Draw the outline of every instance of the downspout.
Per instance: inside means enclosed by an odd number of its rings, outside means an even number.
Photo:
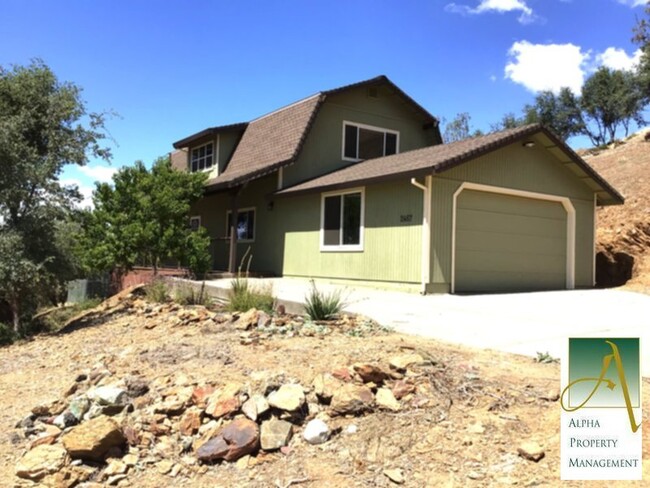
[[[425,177],[425,183],[421,184],[414,178],[411,179],[411,184],[423,191],[423,206],[422,229],[421,262],[421,294],[426,294],[426,288],[430,281],[431,240],[431,209],[432,181],[432,176],[429,175]]]

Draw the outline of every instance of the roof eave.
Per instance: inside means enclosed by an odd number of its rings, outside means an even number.
[[[341,189],[357,186],[361,183],[377,183],[402,178],[409,178],[431,174],[439,174],[479,157],[507,146],[515,142],[540,132],[544,133],[555,144],[567,153],[571,160],[580,166],[611,198],[611,202],[599,201],[599,205],[611,205],[624,203],[624,197],[607,182],[563,141],[552,132],[540,124],[531,124],[528,128],[512,135],[485,145],[477,149],[466,152],[439,163],[412,170],[374,177],[361,179],[359,178],[348,181],[333,184],[318,186],[291,192],[289,188],[272,194],[277,197],[283,197],[296,196],[318,192]]]
[[[180,149],[188,146],[197,141],[210,135],[225,132],[230,132],[242,130],[248,126],[248,122],[244,122],[240,123],[232,124],[208,128],[180,140],[173,143],[173,147],[176,149]]]
[[[606,192],[611,198],[611,202],[599,201],[599,205],[603,206],[610,205],[623,205],[626,199],[594,169],[583,159],[564,141],[547,128],[542,126],[541,129],[544,134],[557,146],[567,153],[573,162],[577,164],[595,181],[600,185],[604,192]]]
[[[238,187],[245,184],[268,175],[281,168],[293,164],[296,160],[292,158],[275,164],[250,174],[246,174],[235,178],[231,180],[221,182],[217,181],[213,183],[207,183],[204,190],[204,193],[214,193]]]

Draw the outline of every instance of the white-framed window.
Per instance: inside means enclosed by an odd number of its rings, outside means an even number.
[[[249,208],[238,209],[236,230],[237,232],[237,240],[245,242],[253,242],[255,237],[255,210],[254,206]],[[226,236],[230,238],[230,230],[232,222],[232,212],[227,210],[226,229]]]
[[[199,216],[191,216],[189,222],[190,229],[193,231],[198,231],[201,225],[201,217]]]
[[[399,153],[399,132],[392,130],[351,122],[343,121],[343,130],[342,159],[350,161],[356,161],[369,159]]]
[[[190,156],[190,168],[191,172],[196,172],[211,169],[215,162],[214,144],[211,142],[192,149]]]
[[[363,187],[344,191],[323,193],[321,197],[321,204],[320,247],[321,251],[363,251],[365,194]]]

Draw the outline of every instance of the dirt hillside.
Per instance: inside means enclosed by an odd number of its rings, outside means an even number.
[[[584,486],[559,482],[559,365],[502,353],[449,346],[431,340],[396,334],[360,317],[313,324],[296,316],[253,314],[237,316],[197,306],[148,303],[139,296],[128,295],[87,315],[62,334],[41,337],[0,350],[0,486],[37,486],[98,488],[104,486],[144,487],[393,487]],[[307,429],[317,419],[328,427],[318,442],[307,441]],[[644,422],[644,452],[650,450],[650,424]],[[643,464],[644,478],[650,477],[650,459]],[[589,483],[591,487],[612,486],[610,481]],[[650,388],[644,387],[644,405],[650,400]],[[228,428],[233,436],[222,441]]]
[[[650,134],[650,130],[644,129],[630,137],[603,150],[583,152],[582,157],[626,198],[625,205],[600,208],[598,214],[597,244],[598,248],[598,280],[600,285],[615,286],[625,283],[627,288],[648,292],[650,288],[650,139],[646,141],[646,134]]]

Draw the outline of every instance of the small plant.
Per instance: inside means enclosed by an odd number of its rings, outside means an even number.
[[[252,254],[249,255],[251,248],[249,247],[243,256],[239,266],[237,276],[231,280],[231,288],[229,294],[229,302],[227,309],[232,312],[244,312],[254,308],[264,311],[268,313],[272,313],[275,305],[275,299],[273,295],[273,289],[271,284],[252,286],[248,280]],[[246,265],[246,271],[242,272],[245,263]]]
[[[251,286],[247,279],[236,278],[231,281],[231,289],[229,295],[229,303],[227,307],[229,311],[235,311],[244,312],[254,308],[270,313],[273,311],[275,300],[271,284],[255,286]]]
[[[550,355],[548,351],[544,353],[540,352],[535,353],[537,354],[537,355],[534,362],[547,364],[548,363],[558,363],[560,358],[556,358]]]
[[[168,299],[168,289],[167,285],[164,280],[159,278],[154,280],[150,283],[145,286],[145,294],[146,298],[149,302],[158,303],[165,303]]]
[[[304,309],[307,314],[312,320],[328,320],[340,314],[345,306],[340,290],[335,290],[329,293],[322,292],[317,289],[314,280],[310,280],[311,287],[305,299]]]
[[[207,307],[211,306],[213,302],[212,298],[205,291],[205,282],[203,282],[200,289],[196,290],[192,285],[180,284],[175,287],[173,295],[174,301],[182,305],[201,305]]]

